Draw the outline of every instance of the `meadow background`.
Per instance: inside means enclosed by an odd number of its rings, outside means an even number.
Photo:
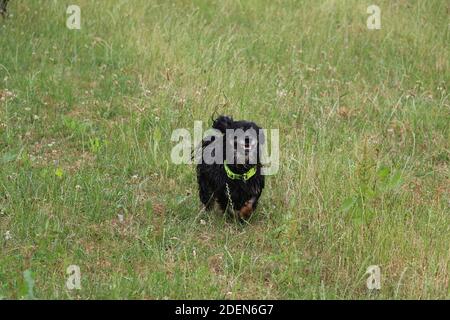
[[[297,1],[251,0],[247,1],[45,0],[11,0],[8,19],[0,19],[0,298],[101,299],[117,298],[154,299],[206,298],[235,299],[411,299],[450,298],[450,200],[449,1],[378,1],[351,0]],[[277,175],[268,177],[260,206],[248,225],[224,218],[219,212],[202,213],[197,193],[195,166],[171,164],[171,132],[178,127],[193,130],[194,119],[208,123],[214,111],[257,122],[264,128],[280,130],[281,164]],[[381,266],[381,290],[371,293],[366,287],[366,268],[371,265]],[[81,30],[70,30],[65,27],[67,5],[76,3],[81,9]],[[73,264],[80,266],[82,290],[66,290],[66,267]],[[373,3],[381,8],[381,30],[368,30],[366,8]]]

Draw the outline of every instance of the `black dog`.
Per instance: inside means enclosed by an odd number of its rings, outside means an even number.
[[[234,121],[231,117],[221,116],[213,121],[212,128],[218,130],[217,133],[202,140],[200,161],[197,166],[197,176],[200,200],[208,211],[214,202],[218,203],[223,211],[229,210],[241,219],[248,219],[257,206],[259,198],[264,187],[264,177],[261,173],[260,144],[265,143],[261,128],[252,122],[244,121]],[[207,159],[208,149],[213,150],[209,153],[214,159],[214,163]]]

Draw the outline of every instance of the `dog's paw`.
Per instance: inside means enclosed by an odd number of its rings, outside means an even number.
[[[255,199],[253,198],[244,203],[243,207],[239,210],[238,214],[240,219],[247,220],[249,219],[254,210],[253,205],[255,201]]]

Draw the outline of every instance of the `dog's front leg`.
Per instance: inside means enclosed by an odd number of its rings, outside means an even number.
[[[244,220],[248,220],[253,212],[254,210],[254,205],[256,201],[256,197],[252,197],[251,199],[247,200],[239,211],[238,213],[240,218]]]

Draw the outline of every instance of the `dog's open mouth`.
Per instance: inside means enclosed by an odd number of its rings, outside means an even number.
[[[233,146],[234,154],[234,159],[236,164],[257,164],[257,141],[256,137],[251,137],[247,136],[245,137],[234,137],[234,142]]]

